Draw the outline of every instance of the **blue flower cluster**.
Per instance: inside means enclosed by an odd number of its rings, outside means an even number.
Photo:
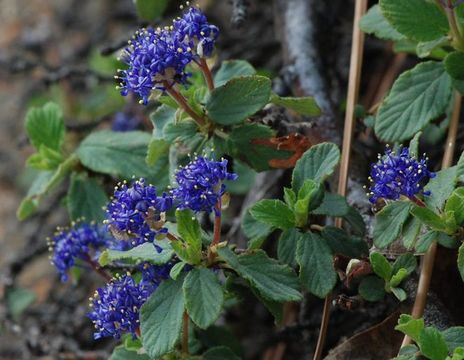
[[[155,186],[145,184],[145,180],[142,178],[133,181],[130,187],[125,182],[119,185],[115,188],[114,195],[111,202],[107,205],[106,212],[107,218],[105,222],[115,237],[121,237],[121,240],[128,239],[131,247],[139,245],[145,242],[152,242],[158,234],[163,234],[167,232],[167,229],[163,228],[164,220],[164,212],[168,211],[172,206],[172,197],[165,193],[158,197]]]
[[[147,264],[143,264],[139,268],[142,274],[142,280],[138,283],[128,274],[117,277],[111,281],[104,287],[97,290],[93,298],[90,298],[90,307],[93,309],[87,315],[93,322],[96,330],[93,338],[98,339],[104,337],[113,337],[119,340],[123,333],[130,333],[135,338],[139,330],[139,317],[140,309],[145,302],[156,289],[162,281],[169,277],[169,271],[175,263],[169,263],[162,266],[158,266]]]
[[[124,97],[132,91],[139,96],[144,104],[148,102],[151,92],[156,89],[163,91],[174,83],[186,84],[188,78],[191,74],[186,71],[186,66],[193,61],[197,61],[199,57],[210,56],[213,50],[219,31],[217,27],[209,24],[205,15],[197,8],[191,7],[181,17],[175,20],[172,26],[161,29],[148,28],[137,31],[133,39],[129,41],[129,45],[123,52],[121,60],[128,65],[128,69],[120,71],[121,87],[121,93]]]
[[[176,179],[177,185],[172,191],[173,199],[178,202],[178,209],[190,209],[196,212],[203,211],[208,212],[215,211],[216,215],[219,215],[219,210],[215,207],[218,202],[225,191],[224,180],[235,180],[238,176],[227,171],[227,160],[215,161],[207,159],[201,156],[197,156],[188,164],[176,173]]]
[[[51,256],[51,262],[57,269],[63,282],[68,281],[68,273],[69,269],[76,265],[79,260],[88,261],[97,256],[100,249],[104,247],[108,247],[111,243],[111,239],[103,228],[94,224],[79,223],[68,229],[62,229],[58,228],[56,233],[52,239],[48,239],[49,250],[53,252]]]
[[[389,149],[387,149],[384,156],[379,155],[379,161],[372,165],[369,179],[371,183],[368,195],[371,203],[376,203],[378,199],[384,199],[397,200],[402,195],[406,197],[411,198],[420,193],[426,196],[431,194],[429,192],[423,191],[423,187],[428,180],[434,177],[436,173],[430,172],[427,168],[427,158],[417,159],[411,156],[408,148],[402,148],[396,153]]]

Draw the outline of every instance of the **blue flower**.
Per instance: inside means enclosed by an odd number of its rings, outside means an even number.
[[[164,223],[164,212],[168,211],[172,206],[172,197],[165,193],[161,196],[157,196],[156,188],[152,185],[146,185],[145,181],[142,177],[141,179],[133,181],[129,188],[125,182],[116,187],[112,201],[107,205],[106,212],[107,218],[105,221],[109,229],[114,235],[122,240],[130,240],[130,247],[136,246],[148,241],[153,241],[157,235],[166,233],[168,229],[161,227]]]
[[[93,337],[97,339],[110,336],[119,339],[123,333],[129,332],[135,337],[139,327],[139,315],[140,309],[150,294],[148,291],[143,291],[142,287],[133,280],[132,276],[126,275],[112,280],[103,288],[99,288],[95,293],[94,297],[90,299],[90,306],[93,310],[86,315],[93,321],[96,330]]]
[[[117,339],[119,339],[123,333],[129,332],[135,337],[139,328],[139,313],[142,306],[150,296],[164,280],[168,279],[171,268],[175,265],[175,260],[163,265],[154,265],[147,263],[139,265],[138,269],[141,273],[141,279],[138,284],[129,274],[121,277],[117,277],[109,282],[104,288],[99,288],[90,300],[90,305],[92,310],[87,316],[93,321],[96,331],[94,334],[95,339],[111,336]]]
[[[113,131],[124,132],[138,129],[141,123],[141,121],[139,117],[129,114],[122,112],[117,112],[114,116],[112,120],[112,127],[111,127]]]
[[[180,39],[196,49],[196,54],[201,57],[210,57],[213,51],[215,43],[219,34],[219,30],[215,25],[211,25],[202,11],[198,8],[194,7],[190,7],[183,15],[182,17],[174,21],[174,34]]]
[[[227,160],[223,159],[219,161],[210,160],[203,157],[199,156],[177,172],[176,177],[177,186],[172,191],[173,197],[178,203],[178,209],[184,209],[188,208],[196,212],[203,211],[208,212],[215,211],[216,215],[219,215],[219,210],[215,208],[216,205],[225,191],[225,186],[223,181],[237,179],[237,174],[227,172]]]
[[[97,256],[101,247],[108,245],[111,239],[103,228],[94,224],[79,223],[68,229],[59,229],[52,239],[48,239],[49,250],[54,252],[50,259],[52,263],[57,269],[63,282],[67,281],[68,277],[67,273],[69,269],[76,265],[79,260],[88,261]]]
[[[434,177],[436,173],[430,172],[427,168],[427,158],[416,159],[410,155],[408,148],[402,148],[396,153],[389,149],[387,149],[384,156],[379,155],[378,163],[372,164],[370,178],[371,185],[369,189],[369,199],[371,203],[376,203],[378,199],[384,199],[397,200],[402,195],[409,198],[421,193],[426,196],[431,194],[427,191],[423,191],[423,186],[427,183],[429,179]]]
[[[184,68],[192,61],[193,57],[192,50],[189,43],[181,40],[168,29],[159,29],[148,28],[137,31],[133,39],[129,41],[129,45],[123,52],[121,59],[124,63],[128,65],[128,69],[120,71],[121,87],[121,94],[124,96],[131,92],[135,93],[141,98],[143,103],[147,104],[151,91],[157,89],[163,91],[166,89],[166,84],[171,85],[175,83],[185,84],[189,75]]]

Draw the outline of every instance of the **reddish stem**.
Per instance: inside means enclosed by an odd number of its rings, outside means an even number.
[[[209,91],[211,91],[215,88],[214,83],[213,77],[209,67],[205,59],[203,58],[201,58],[199,63],[198,64],[202,72],[208,87]]]
[[[141,339],[141,331],[139,326],[135,331],[135,332],[139,339],[140,337]]]
[[[178,238],[172,234],[168,232],[166,235],[167,238],[171,241],[178,241]]]
[[[198,123],[198,125],[202,126],[206,125],[204,119],[191,108],[184,96],[166,81],[163,81],[163,85],[166,89],[166,91],[176,102],[188,115]]]
[[[420,207],[426,207],[426,204],[420,199],[415,196],[413,196],[409,197],[410,200]]]
[[[183,316],[183,322],[182,341],[182,353],[187,354],[189,354],[189,317],[186,311],[184,311]]]
[[[110,281],[112,277],[99,265],[100,264],[89,257],[88,254],[85,260],[92,268],[95,272],[102,276],[105,280]]]

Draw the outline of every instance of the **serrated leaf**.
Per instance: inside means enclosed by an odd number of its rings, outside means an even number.
[[[277,256],[280,261],[293,267],[296,265],[296,250],[298,241],[301,234],[296,228],[291,228],[283,232],[279,238],[277,248]]]
[[[373,271],[380,277],[386,281],[389,281],[392,275],[393,268],[392,267],[388,261],[383,255],[379,253],[373,252],[370,256],[370,261]]]
[[[295,226],[295,217],[292,211],[283,201],[277,200],[264,199],[258,202],[250,208],[250,214],[257,220],[274,227],[286,230]]]
[[[464,53],[456,51],[449,54],[448,54],[444,61],[444,63],[446,70],[450,76],[454,79],[459,80],[464,80]]]
[[[219,316],[223,306],[224,298],[223,290],[212,270],[204,268],[198,268],[190,271],[184,280],[183,289],[186,309],[193,322],[200,328],[205,329],[214,323]]]
[[[405,314],[401,314],[399,319],[398,324],[394,329],[397,330],[412,338],[415,342],[419,342],[419,336],[421,332],[424,328],[424,319],[415,319],[410,315]]]
[[[31,108],[26,115],[25,126],[26,132],[31,142],[37,150],[42,144],[52,149],[61,152],[61,147],[63,143],[65,134],[65,130],[63,116],[61,109],[57,104],[50,102],[39,108]]]
[[[271,92],[271,80],[262,76],[252,75],[254,76],[244,76],[232,79],[222,86],[216,88],[211,92],[206,104],[206,108],[207,114],[215,123],[223,125],[229,125],[238,124],[264,107],[268,103]]]
[[[445,206],[445,212],[453,211],[456,221],[458,225],[462,225],[464,222],[464,187],[460,187],[455,189],[451,195],[447,200]]]
[[[392,289],[396,287],[408,276],[408,272],[406,269],[402,268],[395,273],[394,274],[390,280],[390,285]]]
[[[446,112],[450,102],[452,93],[451,78],[446,72],[441,62],[426,62],[418,65],[414,68],[403,73],[395,82],[390,92],[383,102],[378,111],[375,126],[375,133],[382,141],[399,142],[409,139],[416,133],[426,127],[430,122]]]
[[[168,262],[173,256],[174,252],[168,240],[163,240],[152,243],[145,243],[137,246],[129,250],[125,251],[106,249],[100,256],[99,261],[100,265],[105,266],[112,262],[118,261],[131,264],[136,264],[144,262],[149,262],[155,265],[162,265]],[[154,243],[162,250],[160,252],[155,248]]]
[[[290,301],[298,301],[302,299],[302,295],[299,291],[299,283],[298,279],[293,271],[289,266],[280,264],[275,260],[268,257],[263,250],[259,250],[251,254],[237,256],[229,248],[220,248],[218,253],[238,274],[246,280],[264,297],[270,300],[281,302]]]
[[[317,116],[321,115],[321,110],[318,105],[316,101],[313,97],[281,97],[273,93],[270,100],[273,104],[284,107],[288,109],[292,110],[300,114],[308,116]]]
[[[455,187],[457,179],[457,166],[451,167],[437,172],[435,177],[431,179],[428,184],[424,187],[424,191],[430,191],[430,195],[424,198],[426,205],[433,210],[437,211],[441,211],[446,201],[451,195]]]
[[[386,293],[384,288],[385,284],[384,280],[372,275],[366,277],[362,279],[358,289],[360,295],[366,300],[371,302],[375,302],[379,301],[383,299]]]
[[[409,216],[408,220],[404,223],[402,231],[402,241],[404,246],[409,250],[413,249],[420,231],[422,224],[418,219],[413,216]]]
[[[170,275],[170,278],[174,279],[172,280],[177,280],[177,279],[182,272],[184,268],[187,264],[184,262],[182,261],[177,263],[171,268],[169,275]]]
[[[417,44],[416,51],[418,57],[423,58],[429,57],[433,58],[437,58],[437,54],[440,52],[444,52],[445,56],[447,54],[444,50],[440,49],[443,47],[449,45],[449,36],[444,36],[435,40],[424,42],[420,42]]]
[[[135,351],[131,351],[125,348],[124,345],[120,345],[115,348],[114,349],[109,359],[110,360],[150,360],[150,358],[145,354],[139,354]]]
[[[326,192],[322,202],[320,206],[316,209],[312,211],[312,214],[319,215],[324,215],[336,217],[342,217],[347,215],[350,208],[346,200],[343,196],[337,194]]]
[[[164,12],[166,9],[168,4],[168,0],[134,0],[138,16],[142,19],[146,21],[151,22],[158,19],[162,17]]]
[[[260,248],[264,241],[275,228],[265,223],[256,220],[250,213],[247,209],[243,218],[242,223],[242,227],[244,234],[249,238],[248,244],[248,248],[253,249]]]
[[[340,152],[337,146],[332,143],[323,143],[310,147],[296,163],[292,176],[292,189],[296,192],[300,189],[306,179],[311,179],[317,182],[322,182],[333,173],[340,159]]]
[[[442,331],[442,334],[450,352],[454,352],[456,348],[461,347],[463,346],[464,342],[464,327],[462,326],[455,326],[449,328]]]
[[[381,0],[380,4],[382,12],[385,17],[396,30],[410,39],[418,41],[430,41],[441,37],[447,34],[449,30],[448,22],[444,12],[441,11],[436,4],[422,0]]]
[[[70,218],[75,221],[81,218],[83,218],[89,221],[101,222],[106,218],[102,207],[106,205],[109,200],[104,190],[98,181],[94,178],[89,178],[88,176],[76,173],[73,173],[71,177],[71,181],[68,192],[67,199],[67,205]]]
[[[405,253],[405,254],[400,255],[395,261],[393,265],[393,274],[396,274],[400,269],[404,269],[406,270],[408,275],[412,273],[413,273],[417,266],[417,262],[416,258],[413,254],[409,253]]]
[[[411,214],[420,220],[423,224],[427,226],[433,230],[447,232],[447,226],[441,217],[428,208],[415,206],[411,210]]]
[[[396,201],[385,206],[381,211],[376,214],[376,220],[373,233],[374,243],[378,248],[382,248],[386,247],[398,238],[401,232],[403,225],[408,218],[411,205],[409,202]]]
[[[151,359],[161,357],[172,350],[180,338],[181,334],[182,321],[184,310],[184,300],[182,287],[183,279],[177,280],[168,279],[162,283],[143,305],[140,312],[140,325],[143,345]]]
[[[299,189],[296,201],[293,206],[293,210],[297,227],[303,227],[307,224],[309,211],[314,209],[318,207],[321,203],[324,197],[324,189],[321,183],[317,183],[310,179],[306,179],[303,184],[301,188]]]
[[[159,160],[165,155],[169,152],[169,148],[170,146],[165,140],[161,139],[154,139],[152,138],[149,143],[148,148],[146,159],[146,163],[150,166],[154,166],[157,162]]]
[[[422,354],[426,357],[431,360],[442,360],[446,358],[448,354],[448,348],[444,339],[443,335],[436,329],[431,327],[427,327],[420,332],[419,336],[419,340],[418,344]]]
[[[367,256],[369,252],[367,243],[360,237],[354,237],[349,235],[343,230],[339,228],[331,226],[325,226],[322,231],[321,235],[327,242],[332,251],[332,253],[347,256],[351,258],[359,258]]]
[[[240,359],[232,350],[227,347],[223,346],[218,346],[220,347],[215,347],[208,350],[203,354],[203,359],[206,360],[240,360]]]
[[[317,296],[322,298],[328,294],[333,288],[337,281],[337,275],[334,269],[333,262],[333,256],[329,247],[323,238],[316,234],[309,232],[301,235],[298,241],[296,255],[296,260],[300,268],[300,278],[303,285],[308,291]]]
[[[86,138],[82,142],[76,152],[83,165],[96,172],[112,175],[117,177],[130,178],[133,176],[150,178],[154,178],[153,168],[148,167],[145,161],[147,152],[147,148],[151,138],[148,133],[139,131],[122,132],[114,132],[105,130],[92,133]]]
[[[397,287],[393,287],[392,286],[391,291],[397,299],[401,302],[405,301],[407,298],[407,294],[404,289]]]
[[[377,4],[370,8],[366,14],[361,19],[359,25],[362,31],[369,34],[372,34],[381,39],[386,40],[391,40],[396,41],[404,39],[404,35],[400,34],[387,20],[383,15],[381,11],[380,6]]]
[[[246,61],[242,60],[227,60],[222,62],[221,66],[217,72],[214,77],[214,82],[216,87],[222,86],[228,81],[235,77],[253,75],[257,72],[252,65]]]

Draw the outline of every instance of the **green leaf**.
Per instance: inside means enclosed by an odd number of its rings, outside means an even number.
[[[221,66],[217,72],[214,77],[214,82],[216,87],[222,86],[228,81],[235,77],[244,76],[255,75],[256,71],[252,65],[246,61],[242,60],[227,60],[222,62]]]
[[[323,238],[316,234],[309,232],[301,235],[298,241],[296,256],[297,263],[300,267],[300,278],[304,287],[310,292],[315,295],[322,298],[326,296],[333,288],[337,281],[337,275],[333,266],[333,258],[331,250]]]
[[[436,57],[437,51],[444,52],[445,57],[447,53],[441,48],[445,46],[449,46],[449,36],[444,36],[435,40],[424,42],[420,42],[417,44],[416,51],[418,57],[423,58],[431,57],[432,58]]]
[[[446,112],[450,102],[452,93],[451,79],[445,70],[442,62],[425,62],[418,65],[414,68],[403,73],[395,82],[390,92],[383,102],[378,111],[375,126],[375,133],[382,141],[399,142],[409,139],[416,133],[426,127],[430,122]]]
[[[381,279],[376,276],[371,275],[366,277],[362,279],[358,289],[360,295],[366,300],[371,302],[375,302],[379,301],[383,299],[386,293],[384,288],[385,286],[385,280]]]
[[[374,272],[375,273],[380,277],[386,281],[389,281],[392,275],[393,268],[392,267],[388,261],[382,254],[374,252],[375,253],[371,253],[370,258],[370,262]]]
[[[417,237],[419,234],[422,224],[418,219],[413,216],[409,216],[408,220],[404,223],[402,233],[402,241],[404,246],[409,250],[413,249],[416,242]]]
[[[276,105],[281,106],[294,111],[300,114],[308,116],[321,116],[321,110],[313,97],[281,97],[275,94],[271,94],[270,102]]]
[[[400,0],[381,0],[380,3],[382,13],[396,30],[410,39],[418,41],[430,41],[441,37],[447,34],[449,30],[448,22],[444,12],[441,11],[436,4],[422,0],[410,0],[406,1]]]
[[[300,301],[303,297],[298,290],[299,286],[299,281],[292,269],[288,266],[279,264],[276,260],[269,258],[264,251],[258,250],[251,254],[237,256],[229,248],[220,248],[217,253],[242,277],[246,280],[264,297],[270,300],[281,302],[290,301]]]
[[[31,155],[27,160],[26,165],[29,167],[41,170],[53,170],[57,168],[61,164],[63,160],[63,156],[59,151],[51,149],[43,144],[39,146],[38,152]]]
[[[17,288],[12,288],[7,290],[6,297],[6,303],[8,310],[11,315],[13,319],[17,321],[21,315],[31,304],[35,302],[36,298],[36,294],[34,292],[24,288],[15,287]]]
[[[359,258],[367,256],[369,252],[367,243],[360,237],[356,237],[350,236],[343,230],[339,228],[331,226],[325,226],[322,231],[321,235],[326,241],[331,249],[332,253],[337,254],[344,255],[351,258]]]
[[[140,325],[143,345],[151,359],[161,357],[172,350],[175,346],[179,339],[181,334],[182,321],[184,310],[184,300],[182,287],[183,279],[175,281],[169,278],[163,282],[142,306],[140,313]]]
[[[459,80],[464,80],[464,53],[456,51],[447,55],[447,56],[444,61],[444,63],[446,70],[450,76],[454,79]]]
[[[262,142],[267,140],[275,135],[274,131],[267,126],[255,123],[246,123],[242,125],[234,127],[230,133],[227,142],[230,153],[231,156],[240,160],[248,164],[257,171],[263,171],[269,169],[269,162],[274,159],[284,159],[288,158],[293,154],[289,151],[281,150],[264,145]]]
[[[401,268],[392,276],[390,281],[390,285],[392,289],[397,287],[408,275],[408,271],[406,269],[402,268]]]
[[[297,199],[293,207],[295,218],[295,222],[298,227],[303,227],[307,224],[309,211],[314,209],[318,207],[321,203],[323,199],[324,195],[324,189],[321,183],[317,183],[310,179],[304,181],[303,186],[299,189]]]
[[[166,263],[171,259],[174,252],[168,240],[163,240],[159,241],[155,240],[156,245],[161,248],[161,252],[158,252],[153,243],[145,243],[137,246],[127,251],[123,251],[107,249],[100,255],[99,262],[101,266],[105,266],[114,261],[120,261],[125,263],[134,264],[145,262],[149,262],[155,265],[162,265]]]
[[[248,244],[248,248],[253,249],[260,248],[264,241],[274,229],[273,227],[265,223],[258,221],[250,214],[249,210],[247,210],[243,218],[242,224],[242,228],[244,233],[249,239]]]
[[[158,160],[159,160],[163,157],[162,156],[168,153],[170,145],[164,140],[162,139],[154,139],[152,138],[149,143],[148,148],[146,159],[146,161],[147,165],[152,166],[156,164]]]
[[[284,200],[286,204],[287,204],[289,208],[293,209],[296,201],[297,199],[295,192],[290,188],[288,188],[284,187]]]
[[[250,214],[257,220],[274,227],[286,230],[295,226],[295,217],[292,211],[283,201],[276,200],[265,199],[258,202],[250,208]]]
[[[405,37],[397,31],[392,26],[383,15],[381,11],[380,6],[377,4],[370,8],[366,14],[362,18],[359,25],[362,31],[369,34],[372,34],[381,39],[386,40],[391,40],[396,41],[400,40]]]
[[[44,145],[51,149],[61,152],[61,147],[64,141],[65,131],[63,116],[61,109],[57,104],[50,102],[39,108],[31,108],[26,115],[25,126],[26,132],[31,142],[38,151],[41,145]]]
[[[136,8],[137,14],[140,18],[146,21],[151,22],[161,18],[168,5],[168,0],[134,0]]]
[[[453,211],[456,221],[458,225],[462,225],[464,222],[464,187],[456,188],[446,202],[445,207],[445,212]]]
[[[412,157],[416,157],[416,158],[420,156],[419,153],[419,148],[420,138],[422,134],[422,132],[417,132],[411,140],[408,147],[409,148],[409,152]]]
[[[177,280],[177,279],[182,272],[187,263],[186,263],[182,261],[177,263],[171,268],[170,273],[170,278],[174,279],[172,280]]]
[[[337,146],[331,143],[322,143],[312,147],[304,153],[302,157],[296,163],[292,176],[292,189],[296,192],[302,187],[306,179],[311,179],[317,182],[322,182],[333,173],[340,159],[340,152]]]
[[[243,351],[240,343],[228,327],[222,326],[216,326],[214,325],[205,330],[200,330],[196,332],[202,344],[209,349],[220,346],[221,347],[227,347],[231,349],[234,353],[240,357],[242,355]]]
[[[360,237],[364,237],[364,236],[366,232],[366,225],[362,215],[354,207],[350,206],[349,209],[348,214],[347,214],[342,218],[350,225],[352,233]]]
[[[424,319],[415,319],[410,315],[405,314],[401,314],[399,319],[398,324],[395,328],[395,330],[399,331],[410,337],[418,344],[420,334],[424,327]]]
[[[464,244],[460,246],[458,252],[458,257],[457,261],[458,269],[463,280],[464,282]]]
[[[191,210],[177,210],[176,212],[177,230],[182,239],[170,242],[172,247],[178,256],[185,262],[193,265],[198,264],[201,260],[202,239],[201,232],[201,228],[196,218]]]
[[[296,254],[297,244],[301,234],[296,228],[290,228],[290,229],[283,231],[278,241],[277,256],[280,261],[293,267],[296,265],[296,257],[295,259]]]
[[[399,355],[405,355],[403,356],[410,355],[414,355],[414,358],[411,360],[416,360],[416,356],[415,356],[419,351],[418,347],[416,345],[412,344],[410,344],[402,347],[399,352]]]
[[[343,217],[347,215],[350,209],[350,207],[344,197],[340,195],[326,192],[322,202],[320,206],[312,212],[312,214],[319,215],[323,215],[337,217]]]
[[[123,346],[125,345],[120,345],[115,348],[114,349],[109,359],[110,360],[150,360],[150,358],[145,354],[138,354],[137,352],[128,350]]]
[[[448,348],[444,339],[443,335],[436,329],[431,327],[427,327],[420,332],[419,337],[419,342],[418,342],[422,355],[432,360],[442,360],[446,358],[448,354]]]
[[[215,347],[208,350],[203,354],[203,360],[240,360],[240,359],[232,350],[227,347],[223,346],[218,346],[220,347]]]
[[[79,162],[76,156],[73,153],[69,158],[62,163],[55,171],[41,171],[34,181],[26,196],[22,201],[17,211],[17,216],[20,221],[24,220],[33,214],[37,210],[41,200],[45,196],[53,189],[60,184],[78,163]]]
[[[409,253],[405,253],[405,254],[400,255],[395,261],[393,265],[393,274],[396,274],[400,269],[404,269],[406,270],[408,275],[412,273],[413,273],[417,266],[417,262],[416,258],[413,254]]]
[[[442,231],[446,232],[447,228],[446,224],[441,217],[428,208],[415,206],[411,210],[411,214],[417,218],[424,224],[433,230]]]
[[[98,181],[94,178],[90,178],[86,175],[77,173],[73,173],[71,177],[71,181],[67,197],[67,205],[71,220],[75,221],[81,218],[83,218],[89,221],[101,222],[106,218],[102,208],[107,204],[109,200],[104,190]]]
[[[194,269],[187,274],[183,285],[183,289],[186,309],[193,322],[200,328],[205,329],[214,323],[219,316],[223,306],[224,298],[223,290],[212,270],[204,268],[197,269]]]
[[[92,133],[86,138],[82,142],[77,150],[77,154],[83,165],[92,170],[97,172],[125,178],[131,178],[132,176],[150,178],[154,178],[153,168],[148,167],[145,161],[147,152],[147,148],[151,138],[148,133],[139,131],[121,132],[114,132],[105,130]]]
[[[401,288],[397,287],[393,287],[392,286],[391,291],[400,302],[402,302],[406,300],[407,298],[407,293]]]
[[[415,246],[415,249],[417,253],[425,253],[429,248],[431,244],[435,241],[437,241],[439,232],[435,231],[429,231],[424,234],[424,235],[420,236]]]
[[[431,179],[428,184],[424,187],[424,191],[430,191],[430,195],[425,197],[425,202],[427,206],[433,210],[437,211],[441,211],[446,201],[451,195],[455,187],[457,179],[457,166],[450,167],[437,172],[435,177]]]
[[[215,123],[223,125],[229,125],[238,124],[264,107],[268,103],[271,92],[271,82],[267,77],[252,75],[254,76],[244,76],[232,79],[225,84],[214,89],[207,100],[206,107],[207,114]]]
[[[376,220],[373,235],[375,246],[379,248],[385,248],[399,237],[404,223],[405,223],[409,215],[409,211],[411,207],[411,202],[396,201],[385,206],[381,211],[376,214]]]
[[[454,326],[456,327],[451,327],[442,331],[442,334],[449,350],[450,352],[454,352],[456,348],[461,347],[464,345],[464,327],[462,326]]]

